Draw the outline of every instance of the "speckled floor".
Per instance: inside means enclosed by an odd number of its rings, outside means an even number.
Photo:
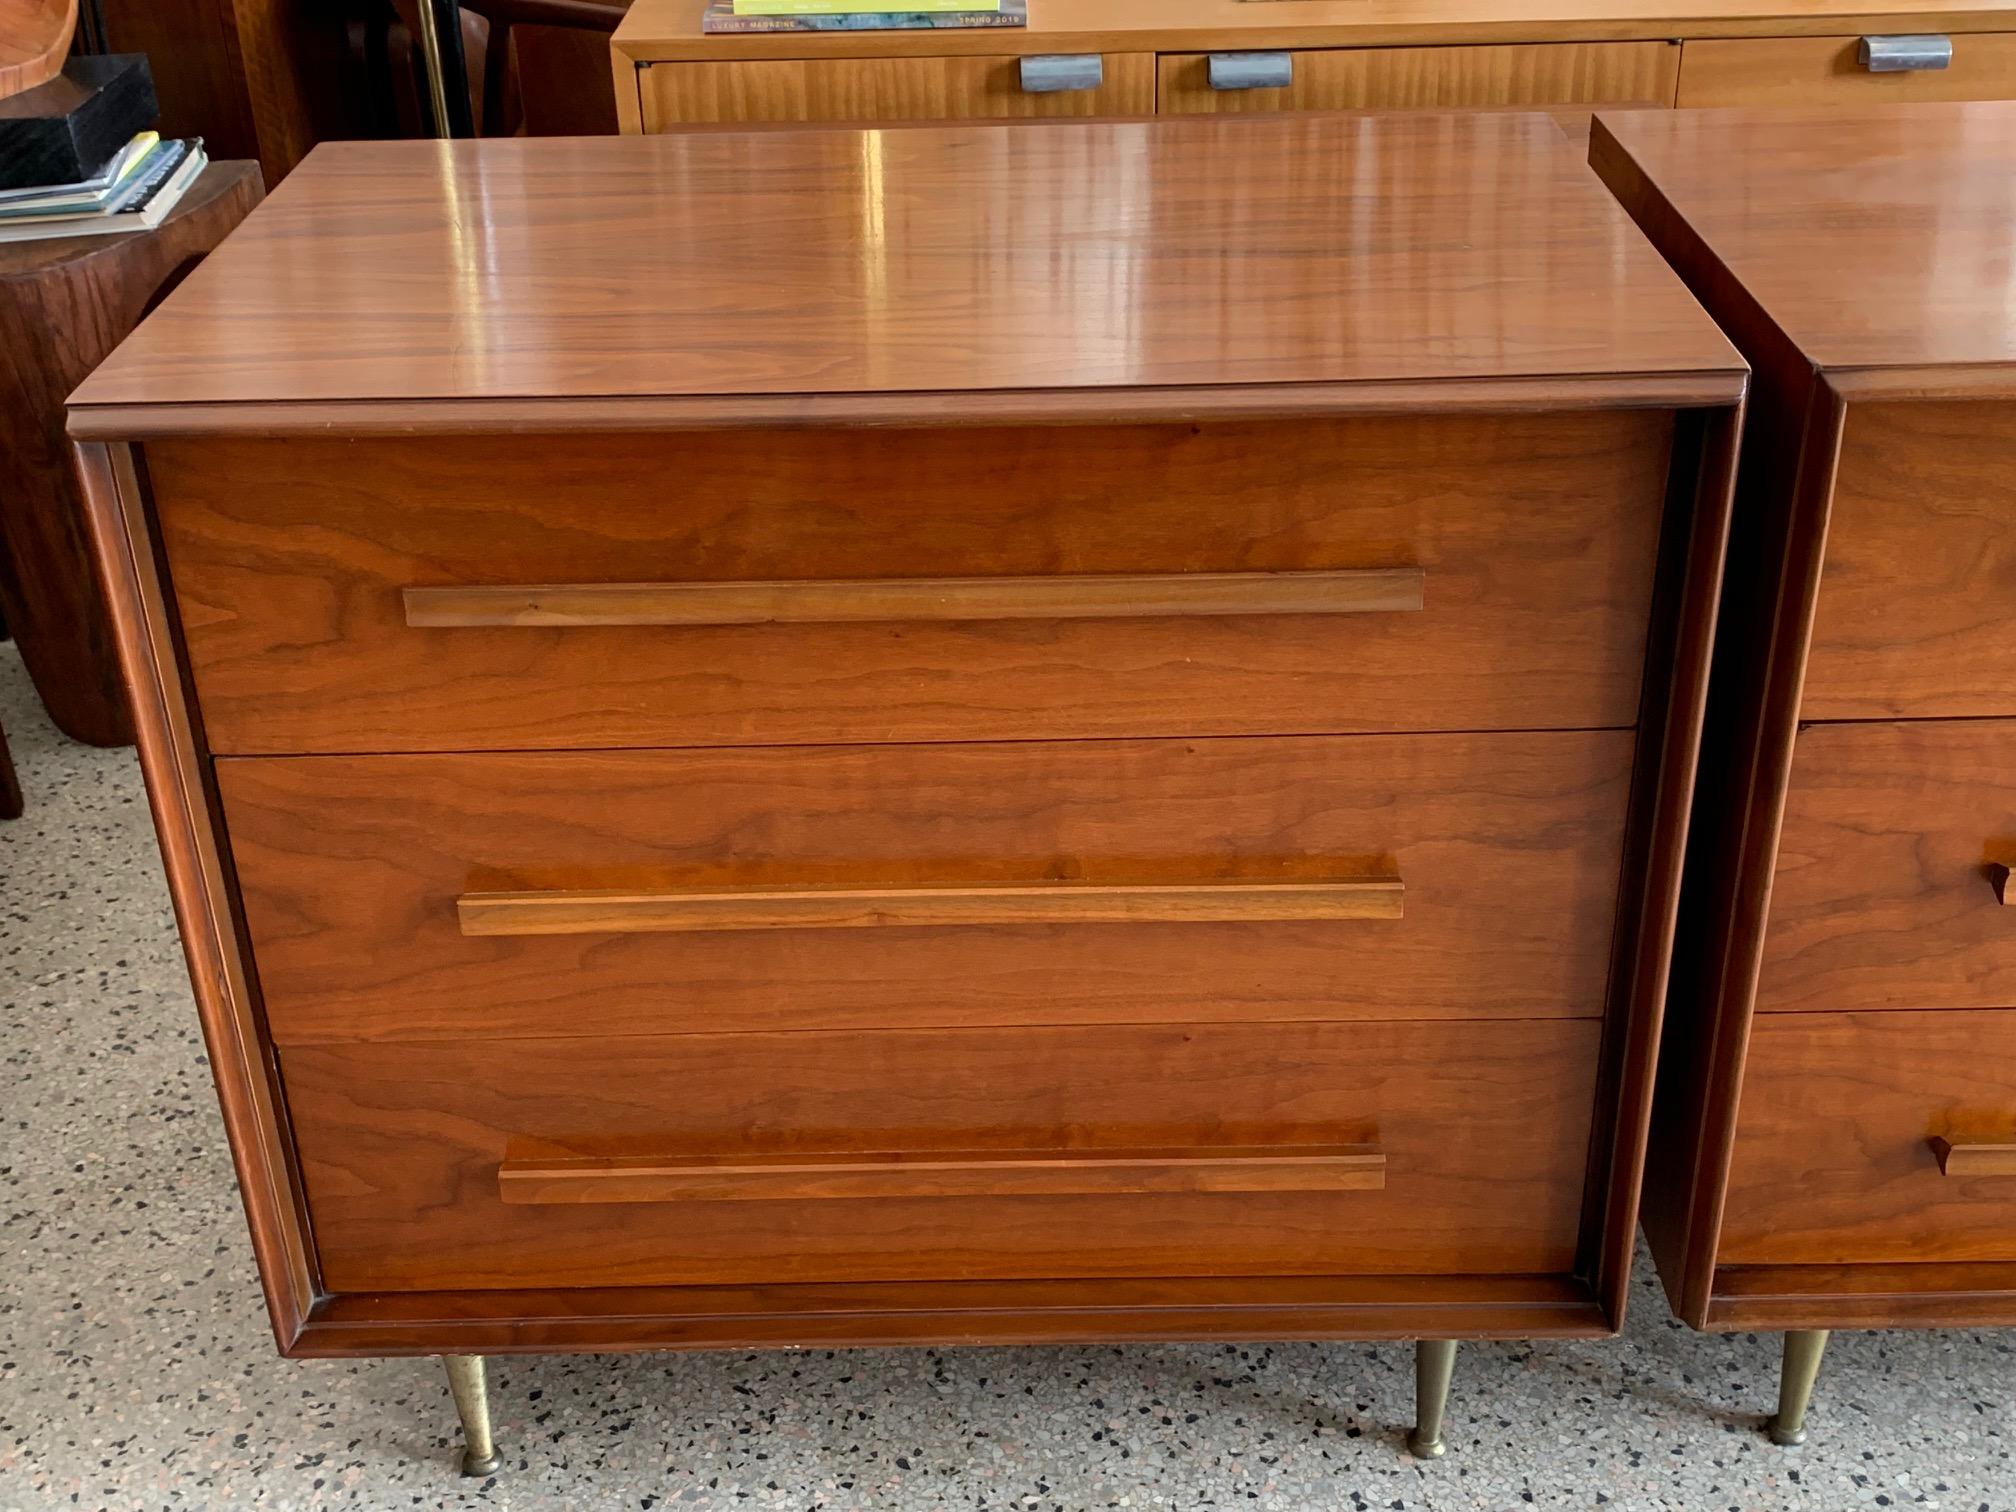
[[[438,1366],[427,1360],[289,1363],[273,1355],[133,756],[68,744],[44,722],[10,646],[0,646],[0,710],[28,791],[29,817],[0,828],[0,1509],[379,1507],[888,1509],[892,1512],[1246,1508],[1460,1512],[1534,1507],[1834,1512],[1881,1506],[1988,1512],[2016,1510],[2015,1357],[2007,1335],[1938,1332],[1836,1336],[1802,1451],[1774,1450],[1755,1431],[1776,1379],[1774,1339],[1698,1337],[1669,1322],[1648,1271],[1621,1342],[1467,1346],[1459,1363],[1446,1460],[1422,1465],[1400,1448],[1411,1400],[1411,1350],[1383,1344],[537,1358],[493,1363],[492,1394],[507,1471],[484,1483],[456,1478],[453,1414]]]

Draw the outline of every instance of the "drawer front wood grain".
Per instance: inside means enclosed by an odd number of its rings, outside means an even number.
[[[664,63],[638,69],[645,131],[663,132],[694,124],[780,122],[872,123],[881,121],[1151,115],[1155,110],[1155,58],[1149,53],[1101,54],[1101,79],[1097,87],[1049,90],[1025,88],[1020,57],[975,56],[789,59],[753,59]]]
[[[2016,715],[2016,643],[2006,619],[2016,587],[2016,405],[1986,402],[1851,405],[1845,425],[1801,713],[1812,720]]]
[[[1142,1021],[1601,1016],[1634,738],[1629,732],[1476,735],[220,760],[218,777],[270,1029],[278,1042]],[[909,890],[879,927],[785,927],[773,910],[811,893],[829,904],[855,889]],[[469,896],[544,900],[546,933],[471,933],[457,907]],[[634,928],[695,910],[748,927]],[[594,895],[628,900],[614,918]],[[998,908],[973,919],[971,894]],[[1118,909],[1102,892],[1133,893]]]
[[[1883,102],[1992,100],[2016,97],[2016,33],[1951,34],[1952,54],[1946,69],[1872,72],[1863,62],[1860,36],[1688,40],[1681,50],[1677,102],[1680,107],[1879,104]]]
[[[1159,109],[1163,113],[1269,112],[1299,110],[1561,106],[1640,103],[1672,104],[1680,48],[1670,42],[1648,41],[1309,50],[1289,53],[1292,80],[1285,87],[1213,88],[1209,54],[1165,54],[1160,57]]]
[[[1635,722],[1654,552],[1673,424],[1670,412],[1606,413],[1026,430],[159,442],[148,448],[149,468],[209,742],[219,754],[1311,733],[1375,730],[1625,727]],[[1014,579],[977,617],[769,623],[438,624],[410,622],[406,590],[775,583],[800,610],[821,584]],[[1261,613],[1170,592],[1136,615],[1107,578],[1191,580],[1231,574]],[[1314,590],[1301,573],[1419,572],[1405,603],[1326,588],[1331,612],[1291,612]],[[1044,578],[1059,583],[1048,617],[1028,615]]]
[[[1803,728],[1797,736],[1757,999],[1759,1010],[2016,1007],[2016,906],[2016,889],[1998,890],[1996,867],[2016,865],[2016,766],[2010,759],[2016,721],[1983,720],[1824,725]]]
[[[1934,1011],[1930,1012],[1778,1015],[1757,1020],[1746,1065],[1719,1261],[1731,1264],[1823,1264],[2016,1260],[2016,1178],[1977,1152],[2016,1144],[2016,1013]],[[1941,1147],[1956,1144],[1978,1153],[1943,1171]]]
[[[1188,1026],[759,1035],[287,1048],[281,1062],[325,1284],[336,1291],[701,1283],[1118,1276],[1565,1272],[1574,1264],[1600,1024],[1528,1021],[1487,1024]],[[887,1164],[892,1153],[937,1166],[932,1184],[883,1197],[848,1181],[740,1194],[696,1191],[697,1172],[722,1162],[844,1169]],[[505,1201],[508,1174],[586,1160],[685,1174],[586,1203]],[[989,1168],[986,1153],[1026,1172],[1039,1150],[1053,1173],[1106,1158],[1153,1163],[1161,1174],[1148,1192],[1008,1190],[1017,1181]],[[1214,1190],[1178,1175],[1270,1149],[1276,1189]],[[1383,1155],[1383,1182],[1316,1183],[1310,1147]]]

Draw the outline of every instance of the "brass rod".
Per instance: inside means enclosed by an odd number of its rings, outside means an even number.
[[[421,32],[423,63],[437,138],[447,139],[453,136],[448,109],[447,83],[434,0],[417,0],[416,6]]]

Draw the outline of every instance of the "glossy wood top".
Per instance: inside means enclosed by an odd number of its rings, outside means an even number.
[[[2016,8],[2007,0],[1934,0],[1920,7],[1903,0],[1278,0],[1030,0],[1026,29],[903,32],[847,35],[704,35],[699,27],[706,0],[636,0],[612,40],[619,55],[642,62],[705,58],[1038,53],[1065,50],[1179,50],[1374,45],[1379,43],[1861,34],[1865,32],[2016,30]]]
[[[1808,357],[1823,368],[2016,364],[2016,102],[1842,108],[1602,113],[1594,151],[1607,132],[1637,187],[1648,186],[1704,240],[1708,250]]]
[[[325,144],[77,392],[80,405],[678,395],[820,395],[1478,379],[1559,381],[1583,375],[1735,374],[1741,360],[1543,114],[1306,117],[695,134],[663,137]]]

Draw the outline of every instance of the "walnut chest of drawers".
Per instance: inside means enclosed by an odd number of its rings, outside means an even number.
[[[1745,350],[1758,374],[1750,414],[1664,1070],[1645,1219],[1675,1307],[1697,1327],[1794,1329],[1792,1409],[1777,1426],[1794,1438],[1820,1331],[1831,1326],[2016,1323],[2016,909],[2005,868],[2016,864],[2016,781],[2004,742],[2016,737],[2016,649],[2003,629],[2016,587],[2016,344],[2008,297],[2016,106],[1917,105],[1855,114],[1705,112],[1655,121],[1602,117],[1594,141],[1597,167]]]
[[[72,411],[145,726],[144,755],[280,1345],[297,1355],[920,1341],[1593,1334],[1619,1321],[1744,365],[1543,116],[964,128],[323,148],[78,394]]]

